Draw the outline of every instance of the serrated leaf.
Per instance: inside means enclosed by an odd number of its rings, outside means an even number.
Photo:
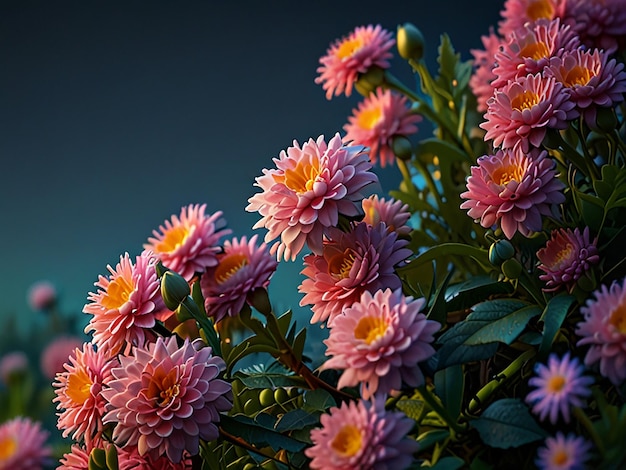
[[[289,452],[300,452],[307,444],[279,433],[273,430],[258,425],[255,421],[248,417],[240,415],[236,416],[221,415],[220,427],[230,434],[239,437],[252,444],[258,447],[263,447],[270,446],[276,452],[283,449]]]
[[[275,426],[276,431],[281,432],[302,429],[308,426],[319,424],[319,419],[317,415],[306,411],[302,409],[296,409],[288,412],[281,416]]]
[[[325,412],[329,408],[337,405],[334,399],[330,393],[324,390],[320,389],[316,389],[314,390],[307,390],[303,395],[304,402],[303,406],[305,410],[310,411],[318,411]]]
[[[403,412],[407,416],[417,422],[421,419],[422,414],[424,410],[424,403],[422,400],[412,399],[400,399],[396,404],[396,408]]]
[[[495,321],[484,324],[474,333],[465,340],[464,344],[468,345],[489,344],[497,341],[508,345],[512,343],[526,327],[530,319],[541,314],[541,309],[535,305],[525,306]]]
[[[459,60],[460,55],[455,51],[448,35],[447,34],[443,34],[440,41],[438,62],[439,64],[439,74],[444,76],[450,81],[455,75],[456,64]]]
[[[538,359],[543,360],[547,355],[551,347],[555,337],[566,317],[567,313],[575,298],[570,295],[559,295],[550,299],[544,310],[540,319],[543,323],[543,333],[541,343],[538,352]]]

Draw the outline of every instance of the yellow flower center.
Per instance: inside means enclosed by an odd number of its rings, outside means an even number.
[[[529,58],[534,60],[538,60],[542,58],[546,58],[550,56],[550,51],[548,47],[544,42],[538,42],[529,44],[522,48],[520,52],[520,56],[524,58]]]
[[[146,397],[155,399],[158,407],[168,407],[180,393],[180,387],[178,377],[178,368],[171,369],[169,372],[165,372],[161,367],[153,372],[153,374],[150,378],[146,392]]]
[[[356,256],[354,252],[350,249],[346,249],[345,251],[334,256],[329,260],[329,272],[335,279],[339,280],[347,278],[349,275],[355,260]]]
[[[571,243],[567,243],[556,255],[554,260],[554,264],[558,266],[559,265],[565,261],[567,261],[571,258],[571,254],[574,248],[572,244]]]
[[[618,332],[622,334],[626,334],[626,307],[624,304],[620,304],[617,308],[610,313],[609,322]]]
[[[231,254],[233,255],[226,256],[221,259],[215,271],[214,277],[217,283],[221,284],[225,282],[241,269],[248,264],[248,259],[246,255],[242,254]]]
[[[187,227],[181,226],[175,226],[166,231],[163,238],[155,247],[155,251],[159,253],[170,253],[174,251],[182,245],[185,241],[189,235],[189,231]]]
[[[360,431],[356,426],[350,425],[346,425],[341,428],[332,441],[331,446],[334,451],[342,457],[352,457],[361,449],[362,443],[362,436]]]
[[[530,20],[535,21],[539,19],[552,19],[554,16],[554,8],[551,2],[546,0],[539,0],[537,1],[533,1],[529,3],[526,9],[526,14]]]
[[[556,466],[563,466],[568,460],[568,456],[567,452],[561,449],[562,450],[559,450],[554,453],[553,462]]]
[[[126,279],[123,275],[119,275],[111,281],[101,301],[101,305],[108,309],[118,309],[127,302],[135,287],[131,279]]]
[[[294,169],[286,169],[283,176],[274,176],[274,180],[279,183],[282,183],[290,189],[299,194],[312,190],[313,186],[317,179],[320,173],[320,164],[318,158],[313,158],[311,162],[304,160],[299,162]]]
[[[360,49],[363,45],[363,41],[357,37],[352,39],[346,39],[341,43],[336,51],[336,56],[342,60],[351,56]]]
[[[492,175],[492,180],[497,184],[503,186],[507,184],[511,181],[515,181],[520,182],[524,175],[524,169],[517,165],[509,163],[509,164],[503,166],[496,169]]]
[[[555,375],[548,380],[547,385],[547,391],[551,393],[558,393],[563,389],[566,384],[566,380],[563,376]]]
[[[70,374],[69,373],[66,390],[66,394],[75,404],[80,405],[84,404],[90,395],[90,391],[93,384],[92,380],[84,369],[80,369],[75,372]]]
[[[521,112],[525,109],[530,109],[534,106],[539,103],[539,96],[531,91],[527,90],[513,98],[511,102],[511,108]]]
[[[360,319],[354,331],[355,338],[358,339],[364,340],[368,345],[384,335],[387,330],[388,325],[382,317],[367,316]]]
[[[0,440],[0,463],[7,460],[15,454],[18,448],[17,441],[13,436],[6,436]]]
[[[359,127],[363,129],[370,130],[374,128],[381,120],[383,115],[382,110],[379,106],[375,108],[362,110],[358,115],[357,120]]]
[[[575,85],[579,85],[583,86],[587,84],[595,75],[593,71],[587,68],[580,66],[575,66],[569,71],[564,75],[564,79],[563,84],[567,87],[574,87]]]

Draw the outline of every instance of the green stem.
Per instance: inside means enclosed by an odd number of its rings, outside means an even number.
[[[422,386],[417,389],[424,400],[439,416],[450,428],[454,433],[461,433],[465,431],[465,430],[455,419],[451,417],[447,410],[443,407],[439,401],[428,389],[425,385]]]
[[[546,303],[545,299],[538,288],[534,284],[533,280],[528,272],[524,269],[522,269],[522,275],[519,279],[519,282],[526,291],[533,299],[539,306],[545,307]]]

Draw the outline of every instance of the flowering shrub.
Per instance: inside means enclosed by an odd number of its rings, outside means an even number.
[[[626,1],[505,0],[501,23],[483,39],[484,50],[473,51],[474,60],[462,61],[445,34],[441,37],[436,75],[423,62],[424,40],[418,29],[408,22],[395,35],[378,25],[359,26],[330,45],[314,78],[329,98],[358,91],[364,100],[347,119],[346,136],[314,137],[286,148],[258,178],[246,209],[261,216],[254,229],[266,229],[264,243],[256,236],[231,238],[220,211],[209,213],[205,204],[188,205],[153,232],[134,261],[127,253],[97,281],[85,307],[93,340],[74,350],[54,382],[59,429],[73,441],[59,461],[64,468],[275,468],[279,469],[470,468],[619,468],[626,465],[626,261],[625,253],[626,181],[624,127]],[[278,261],[297,262],[302,261],[301,306],[311,306],[308,321],[328,328],[324,357],[310,358],[304,354],[308,329],[298,327],[291,312],[275,312],[268,291]],[[402,178],[398,188],[383,197],[372,194],[377,166],[396,165]],[[420,78],[418,90],[404,85],[389,70],[394,48]],[[418,139],[417,122],[430,120],[434,135]],[[0,442],[0,458],[15,458],[16,447]]]

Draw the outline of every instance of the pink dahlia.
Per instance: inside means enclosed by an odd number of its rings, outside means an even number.
[[[504,10],[500,11],[503,20],[499,22],[499,32],[504,38],[524,27],[528,23],[547,22],[564,15],[566,0],[506,0],[504,4]]]
[[[64,453],[60,460],[60,464],[57,468],[57,470],[89,470],[89,457],[90,453],[83,445],[73,444],[68,453]]]
[[[105,411],[105,401],[101,394],[101,390],[112,380],[112,368],[119,366],[118,359],[112,359],[95,349],[92,343],[84,343],[81,348],[76,348],[65,364],[65,370],[57,375],[53,385],[56,397],[52,401],[56,403],[58,420],[57,426],[62,432],[63,437],[71,436],[74,441],[84,440],[90,447],[95,440],[100,439],[103,426],[101,421]]]
[[[325,56],[321,57],[319,61],[321,66],[316,69],[319,75],[315,80],[315,84],[321,84],[326,93],[326,98],[331,99],[333,95],[337,96],[345,92],[345,96],[350,96],[354,84],[357,80],[359,74],[365,73],[369,68],[376,66],[385,69],[390,66],[388,61],[392,56],[390,50],[395,44],[392,33],[384,29],[379,25],[373,25],[356,27],[349,35],[337,40],[329,47]]]
[[[300,302],[301,306],[312,305],[313,314],[311,323],[328,321],[329,327],[344,309],[360,299],[363,292],[373,292],[385,288],[396,289],[402,286],[394,268],[413,253],[406,246],[409,242],[397,238],[396,232],[388,230],[384,222],[372,227],[364,222],[353,226],[351,231],[346,233],[336,228],[329,229],[329,237],[324,242],[322,255],[305,255],[304,262],[305,268],[300,272],[307,277],[298,288],[299,292],[305,294]]]
[[[0,469],[13,470],[37,470],[42,469],[48,465],[51,461],[52,449],[45,444],[49,436],[49,432],[43,429],[41,423],[25,417],[17,417],[0,424]]]
[[[578,228],[573,230],[563,228],[552,231],[550,240],[537,253],[537,257],[541,264],[537,267],[546,273],[538,277],[547,284],[543,291],[554,291],[565,285],[570,291],[579,278],[594,264],[598,263],[599,257],[597,246],[597,237],[591,242],[589,236],[589,228],[585,227],[582,234]]]
[[[344,128],[346,132],[343,142],[366,146],[370,149],[370,159],[374,164],[379,160],[381,167],[394,163],[395,157],[392,147],[393,138],[397,136],[406,136],[416,133],[418,129],[415,124],[422,120],[421,116],[412,113],[406,97],[385,89],[377,88],[375,92],[366,97],[353,112]]]
[[[225,221],[221,218],[222,212],[218,211],[211,215],[205,215],[206,204],[190,205],[181,209],[180,216],[172,215],[171,220],[167,220],[159,227],[159,231],[153,230],[154,237],[150,237],[143,248],[153,251],[157,258],[168,268],[190,281],[196,273],[201,273],[208,267],[216,266],[217,262],[216,256],[220,249],[219,242],[221,237],[231,233],[230,229],[223,228]]]
[[[83,340],[74,336],[65,335],[54,338],[43,350],[40,356],[40,368],[44,376],[49,379],[54,379],[56,375],[64,370],[64,366],[70,355],[74,352],[76,348],[82,346]]]
[[[267,287],[271,278],[277,267],[277,262],[267,249],[265,242],[257,247],[257,235],[253,235],[249,242],[245,236],[239,240],[235,238],[231,241],[226,240],[222,253],[218,254],[218,264],[208,269],[201,277],[200,284],[205,301],[205,307],[207,314],[217,322],[227,316],[237,316],[254,290]]]
[[[626,0],[567,0],[567,5],[563,20],[579,34],[584,45],[588,48],[595,48],[602,49],[609,53],[613,53],[622,48],[626,45]]]
[[[473,56],[473,64],[474,70],[469,82],[470,87],[477,100],[477,111],[482,112],[487,111],[487,101],[493,95],[494,89],[491,83],[496,77],[493,71],[495,64],[494,54],[499,50],[503,40],[497,35],[491,29],[489,35],[483,35],[481,39],[484,49],[472,49],[470,51]]]
[[[493,140],[493,146],[529,153],[530,149],[539,147],[545,136],[547,129],[565,129],[570,121],[578,115],[573,102],[569,100],[569,94],[563,89],[563,85],[551,77],[542,77],[540,73],[518,78],[496,91],[488,101],[488,110],[484,116],[485,121],[478,126],[487,131],[484,140]]]
[[[20,351],[12,351],[0,357],[0,383],[8,385],[14,378],[28,372],[28,358],[24,352]]]
[[[85,328],[86,333],[93,331],[93,341],[98,347],[109,350],[109,355],[115,355],[125,347],[136,345],[142,346],[145,342],[154,338],[150,330],[156,323],[156,315],[160,313],[164,307],[160,292],[160,284],[155,267],[158,260],[150,253],[146,251],[137,257],[134,265],[127,253],[120,257],[120,261],[114,269],[110,265],[106,266],[110,273],[109,277],[100,276],[94,285],[99,288],[96,293],[90,292],[88,298],[89,302],[84,306],[83,312],[94,316]]]
[[[332,407],[327,414],[320,415],[321,428],[311,430],[310,437],[313,445],[305,450],[306,456],[312,459],[310,469],[336,470],[357,469],[365,470],[384,469],[404,470],[409,467],[413,460],[413,454],[419,450],[419,444],[407,435],[415,424],[401,412],[385,411],[383,399],[372,402],[363,400],[356,402],[344,402],[338,407]]]
[[[467,200],[460,205],[461,209],[468,209],[468,215],[477,221],[485,228],[489,228],[499,223],[506,237],[510,239],[518,232],[525,236],[542,229],[542,216],[557,215],[553,210],[554,206],[565,201],[563,193],[564,184],[557,178],[554,161],[547,156],[547,152],[534,149],[528,154],[521,154],[508,151],[498,150],[495,155],[483,156],[477,160],[478,166],[471,167],[471,175],[467,181],[467,191],[459,196]]]
[[[601,375],[607,378],[615,385],[620,385],[626,378],[626,278],[620,283],[614,281],[608,289],[605,284],[594,293],[595,299],[589,299],[585,306],[581,307],[581,312],[585,318],[577,326],[576,334],[582,337],[576,345],[590,345],[585,357],[585,364],[589,367],[599,362],[599,370]]]
[[[33,311],[47,311],[55,305],[57,301],[57,291],[54,285],[49,281],[39,281],[31,285],[28,290],[27,297],[28,304]]]
[[[553,58],[545,73],[555,77],[558,82],[562,83],[570,96],[570,100],[574,102],[578,111],[589,127],[596,128],[596,114],[599,107],[609,108],[623,101],[626,90],[626,74],[623,63],[609,58],[609,54],[600,50],[586,51],[579,49],[560,58]]]
[[[588,468],[586,463],[590,457],[591,443],[587,441],[582,437],[569,434],[566,437],[562,432],[557,432],[556,436],[546,438],[544,447],[539,448],[535,462],[539,470],[584,470]]]
[[[112,369],[114,378],[101,393],[107,401],[104,423],[114,423],[113,442],[120,446],[136,446],[140,455],[146,455],[155,460],[165,455],[174,463],[181,462],[185,451],[195,456],[199,451],[199,439],[210,441],[217,438],[220,413],[229,410],[232,405],[232,393],[230,385],[217,377],[225,368],[225,363],[221,358],[213,355],[210,347],[194,348],[200,344],[186,340],[179,348],[176,337],[165,338],[159,337],[155,343],[133,348],[133,356],[120,356],[121,367]]]
[[[297,141],[285,151],[281,151],[279,158],[273,158],[277,169],[263,170],[263,175],[256,178],[256,184],[264,191],[251,196],[246,211],[258,211],[262,217],[252,228],[266,227],[268,231],[265,237],[266,243],[279,237],[281,242],[273,245],[270,252],[277,253],[277,259],[294,260],[306,243],[311,251],[321,254],[323,235],[329,228],[338,224],[340,214],[349,217],[360,215],[360,202],[365,196],[360,192],[369,184],[379,182],[376,174],[370,171],[372,166],[363,147],[357,146],[344,146],[338,133],[326,144],[322,135],[315,142],[312,138],[301,147]]]
[[[362,200],[362,207],[365,215],[362,221],[372,226],[375,226],[382,222],[387,226],[388,230],[395,231],[399,237],[405,237],[409,235],[412,229],[407,223],[411,216],[409,206],[401,201],[390,198],[391,199],[379,198],[376,194]]]
[[[174,463],[165,455],[154,458],[149,454],[141,455],[136,447],[127,446],[118,450],[118,454],[119,470],[189,470],[193,468],[190,455],[185,451],[180,462]]]
[[[367,291],[362,294],[360,301],[356,302],[335,317],[328,337],[324,342],[327,346],[326,355],[331,357],[322,365],[322,369],[341,369],[343,372],[338,382],[339,388],[361,384],[361,396],[367,400],[377,392],[384,393],[400,389],[404,383],[412,387],[418,387],[424,383],[424,377],[417,363],[427,360],[435,353],[432,343],[434,339],[433,335],[440,329],[439,323],[428,319],[420,311],[424,306],[425,302],[423,298],[415,299],[403,296],[401,290],[386,289],[377,291],[373,294]]]

